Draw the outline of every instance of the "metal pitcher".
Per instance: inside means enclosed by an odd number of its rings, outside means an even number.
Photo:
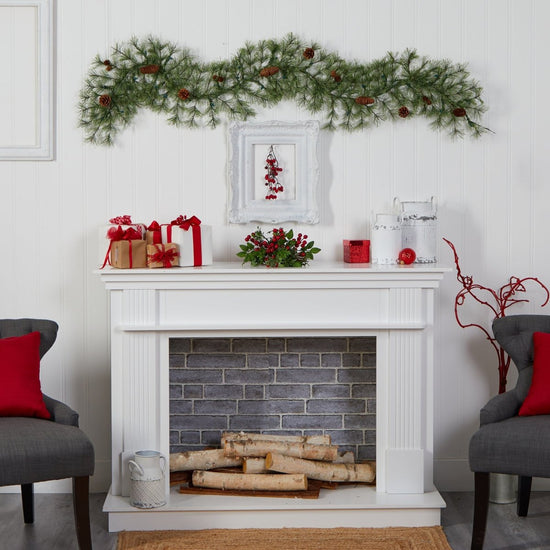
[[[134,459],[128,462],[130,473],[130,505],[140,508],[154,508],[162,506],[166,504],[165,486],[165,480],[166,458],[160,452],[151,450],[135,451]]]
[[[371,263],[376,264],[397,264],[399,253],[402,247],[402,230],[399,216],[394,214],[376,214],[374,222],[371,228]]]
[[[402,232],[402,248],[410,248],[414,250],[416,254],[416,258],[415,263],[436,263],[437,233],[437,206],[434,196],[428,201],[400,201],[396,196],[394,199],[394,208],[399,214],[401,218]]]

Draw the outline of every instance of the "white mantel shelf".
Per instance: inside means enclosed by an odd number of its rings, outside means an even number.
[[[163,283],[177,281],[183,278],[194,280],[198,278],[213,281],[225,280],[225,276],[234,281],[242,279],[264,281],[299,281],[305,279],[320,280],[331,278],[338,280],[341,276],[354,280],[364,280],[366,275],[372,281],[380,280],[401,280],[405,278],[418,281],[440,280],[451,268],[439,264],[383,265],[378,265],[367,263],[349,263],[316,260],[302,268],[267,268],[263,266],[253,267],[236,262],[217,262],[211,265],[196,267],[178,267],[166,269],[118,269],[110,267],[96,271],[106,283],[116,284],[123,281],[137,284],[158,281]]]
[[[439,523],[443,501],[433,485],[433,374],[434,318],[436,291],[449,266],[426,264],[376,266],[315,260],[307,268],[252,268],[233,262],[190,268],[120,270],[111,268],[96,271],[108,291],[110,307],[112,406],[112,486],[104,508],[109,515],[109,530],[236,527],[433,525]],[[269,336],[377,336],[377,488],[352,487],[321,495],[318,500],[183,496],[172,490],[167,506],[149,511],[136,510],[128,504],[127,460],[136,449],[153,448],[169,454],[169,406],[168,359],[169,339],[174,337]]]

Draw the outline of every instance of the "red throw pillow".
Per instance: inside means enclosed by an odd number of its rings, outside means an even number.
[[[11,337],[0,339],[0,416],[19,416],[45,418],[47,419],[51,416],[44,403],[41,388],[39,375],[40,365],[40,332],[36,331],[20,337]]]
[[[534,354],[532,382],[526,398],[521,406],[518,414],[521,416],[550,414],[550,334],[539,332],[533,333]]]

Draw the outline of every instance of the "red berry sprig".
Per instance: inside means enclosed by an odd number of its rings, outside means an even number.
[[[275,155],[273,145],[271,145],[266,159],[266,163],[264,167],[267,172],[264,178],[265,180],[265,184],[268,188],[265,198],[267,200],[272,200],[277,198],[277,194],[284,191],[283,185],[278,181],[278,174],[284,170],[278,165],[278,161]]]
[[[243,259],[243,263],[249,262],[253,266],[264,265],[268,267],[301,267],[307,264],[321,249],[314,247],[314,241],[308,241],[308,235],[299,234],[295,237],[292,229],[285,232],[284,228],[274,228],[271,232],[271,237],[264,235],[262,229],[258,229],[245,237],[245,244],[240,245],[241,251],[236,255]]]

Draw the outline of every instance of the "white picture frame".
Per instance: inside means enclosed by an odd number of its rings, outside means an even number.
[[[317,150],[320,125],[318,121],[292,122],[273,121],[265,122],[234,122],[230,124],[228,132],[229,140],[229,174],[231,193],[229,216],[229,223],[267,222],[276,223],[291,221],[309,224],[319,223],[319,213],[316,196],[319,177]],[[285,190],[273,200],[266,200],[264,180],[266,154],[272,145],[282,168],[281,177]]]
[[[0,131],[0,160],[52,160],[54,156],[53,59],[53,26],[54,0],[0,0],[0,49],[4,54],[0,90],[0,118],[3,122]]]

